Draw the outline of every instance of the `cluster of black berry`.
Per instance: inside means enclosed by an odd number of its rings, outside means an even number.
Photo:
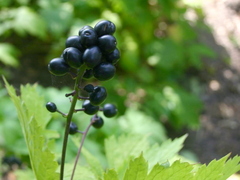
[[[116,70],[115,65],[118,61],[120,57],[120,52],[116,46],[117,44],[116,39],[113,35],[115,31],[115,26],[112,22],[105,20],[99,22],[93,27],[89,26],[85,26],[79,30],[79,35],[74,36],[70,36],[66,41],[66,47],[62,53],[61,57],[52,59],[48,65],[48,69],[50,73],[57,76],[61,76],[67,73],[74,74],[75,72],[77,76],[82,66],[84,70],[82,78],[87,79],[94,77],[99,81],[103,81],[111,79],[114,75]],[[93,115],[91,119],[92,126],[96,128],[101,128],[104,123],[103,119],[97,115],[98,111],[102,111],[105,117],[114,117],[117,113],[117,108],[112,104],[106,104],[101,107],[100,106],[105,100],[107,96],[107,92],[105,88],[101,86],[94,86],[91,84],[87,84],[81,89],[89,95],[86,97],[82,97],[78,95],[78,99],[84,100],[83,104],[81,109],[75,109],[75,112],[82,111],[89,115]],[[67,115],[58,110],[56,105],[52,102],[48,102],[46,105],[47,110],[51,112],[58,112],[66,117]],[[79,131],[75,123],[71,122],[69,129],[69,134],[74,134],[82,131]],[[66,97],[70,96],[74,96],[76,92],[74,90],[72,93],[66,94]]]
[[[117,47],[116,48],[117,43],[116,39],[113,35],[115,31],[116,27],[112,22],[105,20],[99,22],[93,27],[89,26],[85,26],[79,30],[78,35],[74,36],[70,36],[66,41],[66,48],[63,52],[60,58],[56,58],[50,61],[48,68],[50,72],[54,75],[59,76],[64,75],[69,72],[73,69],[79,69],[84,63],[87,67],[83,77],[87,79],[93,76],[98,80],[103,81],[111,79],[114,75],[116,70],[114,65],[117,63],[120,57],[120,53]]]

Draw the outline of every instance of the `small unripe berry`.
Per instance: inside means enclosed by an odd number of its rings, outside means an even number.
[[[117,113],[117,109],[115,105],[111,104],[105,104],[103,108],[103,114],[107,117],[112,117],[116,115]]]
[[[98,116],[93,116],[91,119],[91,121],[94,121],[92,125],[93,127],[98,129],[102,127],[104,124],[104,122],[102,118]]]
[[[75,134],[78,132],[78,128],[76,124],[72,122],[70,124],[69,130],[69,134],[72,134],[70,135]]]
[[[51,102],[48,102],[46,105],[47,110],[50,112],[56,112],[57,111],[57,107],[55,103]]]
[[[97,113],[99,109],[99,106],[95,106],[91,104],[89,100],[85,100],[82,105],[82,108],[84,108],[84,112],[89,115],[92,115]]]

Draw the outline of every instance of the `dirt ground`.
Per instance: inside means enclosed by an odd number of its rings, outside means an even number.
[[[203,59],[204,63],[207,64],[206,69],[200,73],[199,77],[202,82],[203,91],[201,97],[204,104],[204,109],[200,119],[201,123],[201,128],[197,131],[188,131],[189,137],[186,143],[186,148],[193,150],[199,158],[199,161],[203,163],[207,163],[213,159],[217,158],[217,159],[231,152],[233,156],[237,154],[240,155],[240,0],[209,0],[203,2],[203,10],[205,14],[205,22],[212,28],[212,34],[208,34],[203,32],[199,32],[199,39],[210,46],[217,53],[217,57],[213,59]]]

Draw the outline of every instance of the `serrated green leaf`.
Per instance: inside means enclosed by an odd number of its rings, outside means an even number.
[[[105,173],[104,174],[104,180],[119,180],[117,173],[114,169],[110,169]]]
[[[124,176],[124,180],[145,180],[146,177],[148,172],[148,165],[146,161],[143,156],[143,154],[141,154],[140,157],[136,158],[135,159],[130,161],[129,166],[129,167],[126,172]]]
[[[30,111],[32,116],[34,116],[37,121],[38,125],[42,127],[44,129],[49,121],[50,121],[51,117],[50,113],[47,111],[45,106],[44,106],[46,103],[43,97],[40,96],[36,90],[37,86],[36,84],[32,86],[29,84],[28,84],[24,86],[21,86],[21,98],[28,111]]]
[[[22,86],[21,88],[23,91],[22,90],[21,96],[17,96],[13,87],[9,85],[5,78],[4,81],[8,92],[13,102],[14,103],[18,113],[18,117],[21,125],[25,140],[26,143],[28,148],[31,165],[36,178],[39,180],[55,180],[59,178],[59,174],[56,171],[58,167],[58,163],[54,160],[55,158],[54,154],[50,152],[50,151],[47,147],[47,143],[45,142],[44,131],[42,128],[42,126],[38,124],[39,120],[37,120],[34,116],[34,112],[30,111],[33,109],[28,109],[22,97],[26,97],[27,96],[23,93],[28,93],[24,88],[26,87]],[[30,98],[37,99],[40,97],[37,94],[36,96]],[[40,108],[38,107],[36,106],[36,108]],[[29,88],[28,86],[27,89]]]
[[[218,160],[213,160],[206,166],[205,164],[200,167],[197,171],[195,175],[195,179],[198,180],[206,179],[217,180],[225,180],[233,174],[240,170],[240,157],[238,156],[236,156],[232,159],[227,160],[230,154],[229,154]]]
[[[90,153],[84,148],[82,149],[82,153],[86,160],[89,166],[89,168],[94,175],[95,175],[96,179],[98,178],[102,178],[103,174],[103,168],[100,163],[98,159]]]
[[[182,163],[178,160],[179,161],[175,161],[170,167],[167,167],[167,168],[158,164],[155,165],[147,177],[146,180],[191,180],[193,179],[193,175],[191,172],[193,168],[189,163]]]
[[[177,138],[173,140],[168,140],[163,142],[160,146],[156,144],[150,148],[145,152],[144,153],[144,157],[148,160],[150,169],[157,163],[164,163],[170,160],[176,156],[183,146],[183,143],[187,136],[188,135],[184,135],[183,137]]]
[[[172,141],[173,140],[168,140],[163,142],[160,147],[158,144],[156,144],[150,147],[149,142],[148,144],[147,136],[133,135],[123,135],[118,138],[117,138],[113,136],[105,140],[105,148],[107,160],[110,168],[115,168],[119,175],[119,178],[123,177],[124,173],[127,169],[128,163],[132,158],[137,157],[142,153],[149,163],[149,169],[151,169],[152,168],[154,164],[167,162],[167,161],[172,159],[179,151],[182,148],[184,140],[186,139],[187,135],[183,136]]]
[[[240,169],[240,156],[234,156],[233,158],[228,160],[225,164],[223,170],[223,171],[222,174],[223,172],[222,180],[224,180],[228,178],[235,173],[237,173]]]
[[[149,146],[147,139],[147,136],[141,137],[143,136],[135,135],[122,135],[117,140],[117,138],[113,136],[105,140],[105,150],[107,159],[109,166],[109,168],[114,168],[116,169],[118,173],[120,178],[122,177],[128,165],[129,160],[140,155],[140,153],[146,150]]]

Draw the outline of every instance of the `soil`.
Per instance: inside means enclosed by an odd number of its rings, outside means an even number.
[[[201,97],[204,104],[204,109],[200,118],[201,128],[196,131],[188,130],[189,138],[187,139],[185,148],[192,150],[198,156],[200,163],[207,163],[214,159],[218,159],[231,152],[231,156],[240,155],[240,37],[240,0],[209,0],[203,2],[203,10],[205,14],[205,23],[209,25],[212,30],[210,34],[205,32],[199,32],[199,40],[212,48],[216,53],[216,58],[207,58],[203,59],[206,68],[199,74],[199,78],[202,83],[203,91]]]

